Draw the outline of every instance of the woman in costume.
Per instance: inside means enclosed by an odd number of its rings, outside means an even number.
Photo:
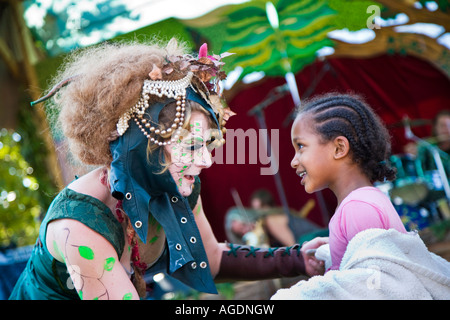
[[[219,93],[219,81],[226,77],[221,69],[223,56],[208,56],[204,45],[198,57],[187,54],[184,46],[172,40],[165,46],[154,44],[107,44],[72,54],[57,78],[55,87],[43,100],[56,93],[54,100],[59,112],[58,122],[69,143],[70,150],[83,164],[97,166],[94,170],[73,181],[55,197],[42,223],[39,236],[28,264],[15,286],[10,299],[138,299],[146,296],[144,274],[164,272],[197,290],[216,294],[214,280],[251,280],[308,274],[313,275],[323,271],[323,265],[305,254],[306,250],[323,244],[323,239],[312,240],[300,250],[299,246],[263,249],[218,243],[202,210],[199,173],[212,165],[210,149],[223,143],[224,124],[233,113],[223,105]]]

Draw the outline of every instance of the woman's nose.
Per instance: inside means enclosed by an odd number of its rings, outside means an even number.
[[[195,153],[194,158],[194,164],[198,166],[203,168],[207,168],[211,167],[212,163],[212,156],[210,152],[208,150],[206,146],[203,146],[199,151]]]

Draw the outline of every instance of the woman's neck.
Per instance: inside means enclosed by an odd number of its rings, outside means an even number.
[[[111,194],[108,182],[107,184],[108,178],[107,169],[104,167],[98,168],[86,174],[69,184],[67,187],[79,193],[86,194],[98,199],[111,209],[112,212],[114,212],[117,201]]]

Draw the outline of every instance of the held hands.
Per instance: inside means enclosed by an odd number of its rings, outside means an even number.
[[[312,240],[303,243],[301,250],[304,260],[306,273],[310,276],[323,275],[325,271],[325,265],[324,261],[317,259],[315,255],[316,250],[321,246],[329,242],[329,237],[317,237]]]

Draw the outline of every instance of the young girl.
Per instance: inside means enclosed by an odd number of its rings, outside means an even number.
[[[329,187],[337,198],[338,203],[337,208],[329,224],[329,242],[332,264],[331,269],[339,269],[340,264],[348,243],[357,233],[370,228],[395,229],[406,234],[405,229],[389,198],[372,185],[376,181],[391,180],[395,178],[395,170],[390,167],[386,160],[390,153],[390,138],[388,132],[372,109],[359,98],[351,95],[331,94],[317,98],[304,105],[297,113],[291,132],[292,142],[296,153],[290,164],[301,178],[301,183],[309,194]]]

